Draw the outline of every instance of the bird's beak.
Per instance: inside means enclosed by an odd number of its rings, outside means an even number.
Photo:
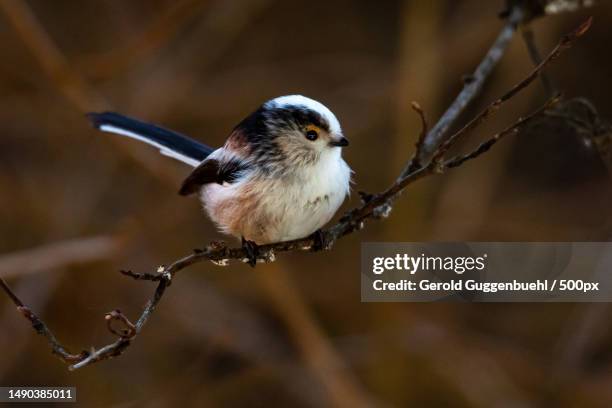
[[[330,141],[329,144],[330,146],[339,147],[345,147],[349,145],[349,143],[348,139],[342,136],[338,139]]]

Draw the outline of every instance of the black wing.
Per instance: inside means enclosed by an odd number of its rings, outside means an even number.
[[[231,160],[222,164],[216,159],[211,159],[205,161],[195,168],[189,176],[183,182],[179,191],[179,194],[184,196],[196,193],[202,185],[213,183],[221,184],[226,183],[233,183],[241,177],[248,168],[247,164],[238,160]]]

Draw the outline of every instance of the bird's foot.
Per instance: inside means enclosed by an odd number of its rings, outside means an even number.
[[[321,251],[327,249],[327,242],[325,233],[320,229],[317,229],[312,235],[313,240],[312,251],[316,251],[314,252]]]
[[[248,240],[242,237],[242,247],[245,251],[248,259],[248,264],[252,267],[256,267],[257,259],[259,255],[259,248],[257,244],[253,241]]]

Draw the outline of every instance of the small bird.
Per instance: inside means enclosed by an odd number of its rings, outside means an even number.
[[[318,101],[299,95],[288,95],[269,100],[239,123],[233,130],[222,147],[215,149],[178,133],[115,113],[109,112],[87,114],[96,129],[133,138],[157,147],[161,153],[194,167],[180,187],[179,194],[184,195],[198,194],[208,215],[221,231],[241,239],[251,265],[256,263],[259,245],[303,238],[313,234],[322,246],[320,230],[333,216],[349,193],[351,175],[352,171],[342,157],[342,148],[349,144],[342,132],[338,119],[328,108]]]

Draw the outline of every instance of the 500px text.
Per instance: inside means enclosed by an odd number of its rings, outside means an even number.
[[[405,279],[395,282],[385,282],[381,279],[373,281],[373,289],[377,291],[459,291],[467,290],[488,293],[493,293],[505,291],[527,291],[554,292],[555,290],[569,292],[582,292],[599,291],[599,282],[586,282],[582,280],[539,280],[531,282],[520,282],[516,280],[509,282],[478,282],[474,280],[453,280],[445,282],[435,282],[428,280],[422,280],[417,282]]]

